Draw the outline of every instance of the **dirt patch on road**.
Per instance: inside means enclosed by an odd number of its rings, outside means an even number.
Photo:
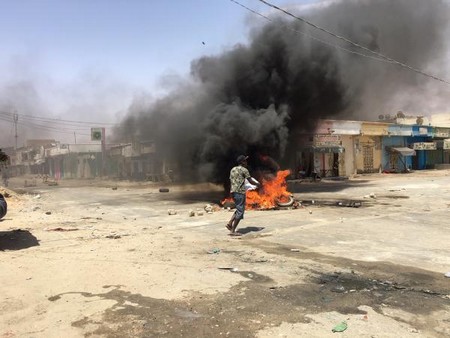
[[[86,317],[71,324],[83,329],[87,336],[103,335],[109,337],[139,336],[144,337],[201,337],[206,336],[255,337],[259,331],[272,327],[277,327],[285,323],[310,323],[309,315],[334,311],[342,314],[344,318],[352,314],[364,316],[368,313],[361,309],[361,305],[369,306],[380,314],[391,313],[390,317],[415,327],[425,332],[432,332],[432,328],[438,326],[441,318],[433,318],[430,314],[446,310],[450,305],[448,284],[439,274],[419,269],[386,263],[370,263],[332,257],[311,252],[291,252],[288,248],[257,240],[244,242],[270,254],[288,258],[291,264],[297,264],[297,270],[308,277],[297,284],[281,286],[277,285],[275,276],[265,275],[251,271],[223,270],[223,273],[234,273],[246,278],[226,292],[207,295],[193,291],[183,300],[170,300],[147,297],[126,291],[120,286],[104,286],[112,290],[100,294],[78,293],[80,297],[112,300],[117,303],[102,313],[101,317]],[[65,294],[76,294],[76,291],[50,297],[49,301],[57,302],[64,301]],[[415,314],[410,319],[397,313],[406,313]],[[242,259],[242,254],[230,252],[238,259]],[[307,262],[314,258],[314,267]],[[265,264],[277,264],[274,262],[265,262]]]

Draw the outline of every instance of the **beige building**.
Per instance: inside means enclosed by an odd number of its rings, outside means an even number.
[[[354,138],[355,167],[356,173],[370,173],[381,172],[383,167],[382,160],[383,156],[382,137],[388,135],[388,123],[374,122],[361,122],[361,131],[360,135]]]
[[[321,120],[313,134],[308,136],[306,134],[300,142],[301,144],[300,150],[297,155],[298,168],[304,171],[306,176],[316,173],[322,177],[326,177],[349,176],[355,173],[355,155],[354,138],[361,134],[361,122],[356,121]]]

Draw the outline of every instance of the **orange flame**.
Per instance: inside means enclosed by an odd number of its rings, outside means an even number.
[[[246,209],[271,209],[277,207],[277,201],[284,202],[288,200],[291,195],[291,193],[287,191],[286,182],[286,178],[290,173],[289,169],[282,171],[278,171],[276,177],[270,178],[262,179],[261,184],[261,188],[253,191],[246,191]],[[227,198],[222,201],[222,205],[223,204],[228,201],[232,201],[232,198]]]

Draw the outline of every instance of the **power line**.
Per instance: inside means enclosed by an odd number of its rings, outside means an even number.
[[[311,39],[326,45],[330,47],[345,51],[346,52],[360,56],[368,58],[381,62],[392,63],[391,61],[385,59],[379,58],[364,54],[353,51],[345,48],[325,41],[320,39],[301,31],[291,28],[287,25],[283,25],[286,29],[305,36]],[[232,2],[240,6],[256,15],[257,15],[265,19],[270,22],[275,23],[275,21],[264,15],[242,4],[235,0],[229,0]]]
[[[78,124],[99,125],[103,125],[107,126],[107,125],[111,126],[118,125],[115,123],[93,122],[91,121],[82,121],[68,120],[52,118],[41,117],[23,114],[19,114],[21,118],[26,118],[39,120],[44,121],[50,121],[58,123],[73,123]],[[0,111],[0,114],[11,116],[13,116],[13,114],[12,113]]]
[[[74,130],[72,129],[61,128],[42,125],[27,121],[23,121],[19,120],[17,124],[27,128],[43,130],[44,131],[58,133],[69,134],[73,134]],[[2,121],[11,122],[11,120],[7,118],[0,116],[0,120]],[[90,134],[77,133],[80,135],[89,136]],[[87,130],[85,129],[78,129],[81,130]]]
[[[46,124],[44,125],[37,123],[38,122],[48,123],[45,121],[36,121],[24,119],[21,119],[21,124],[27,124],[33,126],[42,127],[50,129],[59,130],[66,130],[70,131],[79,130],[86,130],[87,127],[79,126],[76,127],[78,128],[63,128],[67,126],[66,125],[58,126],[59,125],[54,126]],[[3,116],[0,112],[0,117],[3,121],[7,121],[10,122],[9,116]]]
[[[423,71],[391,58],[385,55],[370,49],[352,41],[342,36],[336,34],[332,32],[314,24],[301,17],[299,17],[283,9],[264,0],[257,0],[268,6],[284,13],[289,16],[298,20],[323,32],[343,41],[353,46],[374,54],[381,58],[385,59],[395,64],[413,71],[419,74],[429,77],[433,79],[450,85],[450,82],[433,75],[428,74]]]
[[[72,131],[81,130],[86,130],[87,126],[77,125],[68,124],[64,123],[57,123],[45,121],[29,119],[30,118],[22,118],[22,116],[18,114],[18,116],[22,119],[19,119],[23,122],[27,122],[34,125],[39,126],[44,126],[49,128],[53,128],[57,130],[64,129]],[[0,111],[0,117],[5,121],[10,121],[11,116],[4,114],[3,115]],[[49,124],[43,125],[37,123],[47,123]],[[50,124],[52,125],[47,125]]]

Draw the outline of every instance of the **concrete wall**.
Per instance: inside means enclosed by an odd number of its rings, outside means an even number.
[[[344,153],[339,154],[340,156],[339,161],[340,159],[339,174],[341,176],[350,176],[356,173],[355,161],[354,136],[350,135],[342,135],[341,138],[342,145],[345,149]]]

